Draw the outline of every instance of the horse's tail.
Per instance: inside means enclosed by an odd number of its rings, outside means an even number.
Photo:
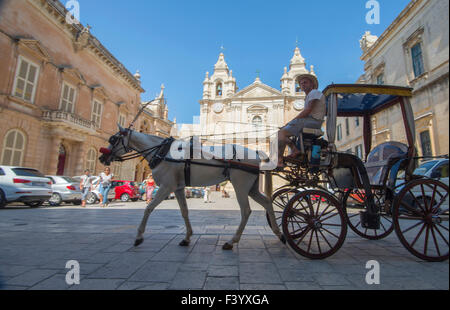
[[[266,196],[271,200],[273,188],[272,175],[271,171],[265,171],[264,174],[264,192]]]

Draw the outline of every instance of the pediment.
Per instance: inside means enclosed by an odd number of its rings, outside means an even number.
[[[86,84],[86,79],[85,81],[84,77],[81,72],[77,69],[69,65],[62,65],[64,66],[60,66],[60,70],[65,74],[67,78],[78,84]]]
[[[234,98],[252,98],[273,97],[278,97],[282,95],[279,91],[271,87],[261,83],[255,83],[242,90],[235,95]]]
[[[109,98],[107,93],[106,92],[105,88],[101,85],[94,85],[90,87],[92,88],[94,93],[94,97],[99,97],[104,99],[108,99]]]
[[[46,49],[46,48],[42,46],[38,40],[33,39],[19,38],[18,42],[20,46],[25,48],[39,58],[43,59],[47,61],[50,61],[50,55]]]

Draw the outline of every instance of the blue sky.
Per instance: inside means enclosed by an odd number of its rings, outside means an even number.
[[[379,36],[408,4],[410,0],[379,0],[381,13],[379,26],[366,24],[366,0],[281,0],[277,1],[235,0],[220,1],[206,0],[94,0],[79,0],[81,23],[92,25],[91,33],[96,36],[109,51],[133,73],[140,69],[142,84],[146,92],[142,96],[143,101],[153,99],[160,89],[161,82],[165,84],[165,92],[168,102],[170,119],[176,117],[178,123],[192,123],[192,117],[199,114],[199,101],[202,96],[204,78],[206,71],[212,72],[223,44],[226,61],[237,81],[240,90],[253,82],[258,69],[262,82],[279,90],[283,68],[288,65],[294,51],[297,37],[301,51],[308,67],[313,64],[320,81],[320,89],[331,83],[353,83],[363,72],[359,42],[366,29]],[[64,5],[67,0],[61,0]]]

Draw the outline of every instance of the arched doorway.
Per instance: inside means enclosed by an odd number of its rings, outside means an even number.
[[[65,147],[61,144],[60,146],[58,160],[57,171],[57,175],[61,175],[60,176],[64,175],[65,169],[65,165],[67,156]]]

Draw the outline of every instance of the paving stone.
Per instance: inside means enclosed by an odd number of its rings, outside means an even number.
[[[280,269],[279,267],[278,271],[280,275],[282,280],[288,282],[311,282],[315,281],[315,280],[311,274],[307,271],[302,269]]]
[[[322,290],[323,288],[315,283],[313,282],[286,282],[284,283],[288,290]]]
[[[9,280],[5,281],[6,285],[11,285],[26,286],[30,287],[52,276],[52,275],[56,274],[56,270],[42,269],[34,269],[29,271],[28,271],[15,277],[10,278]]]
[[[281,284],[282,282],[279,274],[277,269],[274,264],[270,263],[241,263],[239,266],[240,283],[251,284]]]
[[[210,265],[208,271],[208,276],[211,277],[237,277],[239,273],[238,270],[238,266],[224,266]]]
[[[99,279],[103,278],[126,279],[128,278],[135,272],[146,262],[151,258],[150,252],[145,252],[143,253],[124,253],[112,261],[91,274],[89,274],[88,278],[94,278]]]
[[[7,277],[14,277],[33,269],[33,267],[27,266],[13,265],[9,265],[4,264],[0,265],[0,276]]]
[[[240,290],[286,290],[286,286],[281,284],[240,284]]]
[[[35,285],[30,288],[32,290],[66,290],[70,289],[73,285],[68,285],[66,282],[66,274],[57,274],[53,276],[43,281],[42,281]],[[84,279],[85,278],[81,277],[80,276],[80,284]]]
[[[242,262],[272,262],[272,259],[268,253],[266,249],[239,249],[239,261]]]
[[[204,288],[204,290],[239,290],[239,281],[238,277],[212,277],[208,276],[205,283]]]
[[[152,282],[165,282],[170,283],[173,279],[178,269],[181,264],[176,262],[166,263],[168,262],[162,262],[150,261],[146,263],[131,276],[127,281]]]
[[[169,283],[148,282],[125,282],[119,286],[117,290],[164,290],[168,289],[169,285]]]
[[[175,290],[196,289],[202,289],[204,285],[206,278],[206,272],[198,271],[179,271],[176,275],[169,288]]]
[[[335,289],[377,290],[384,289],[449,289],[449,261],[441,263],[424,262],[410,254],[399,242],[395,234],[375,242],[366,240],[349,231],[343,247],[334,255],[324,260],[308,260],[280,242],[267,225],[264,210],[251,201],[252,214],[240,242],[230,251],[221,250],[222,245],[231,239],[240,221],[240,212],[235,199],[214,199],[217,203],[204,205],[201,200],[189,200],[191,222],[195,233],[189,247],[182,248],[177,245],[185,237],[184,224],[175,200],[164,201],[150,217],[144,243],[138,247],[133,246],[137,225],[142,219],[144,202],[112,204],[110,208],[89,207],[85,209],[69,206],[31,210],[23,207],[2,210],[0,220],[0,275],[3,279],[3,289],[60,289],[66,273],[65,264],[68,260],[79,260],[81,267],[81,277],[86,289],[110,288],[131,289],[169,289],[177,276],[178,282],[189,273],[200,274],[198,283],[184,284],[198,290],[203,281],[203,289],[222,289],[280,288],[304,290],[313,289]],[[368,286],[365,282],[366,269],[365,265],[370,259],[380,262],[381,284]]]
[[[80,280],[80,284],[78,285],[74,285],[69,288],[69,290],[114,290],[118,288],[124,281],[123,279],[82,279],[84,280]]]
[[[344,277],[346,276],[342,274],[328,273],[318,273],[320,274],[316,274],[312,275],[315,281],[316,282],[320,285],[337,285],[335,286],[342,285],[348,285],[352,284]]]

